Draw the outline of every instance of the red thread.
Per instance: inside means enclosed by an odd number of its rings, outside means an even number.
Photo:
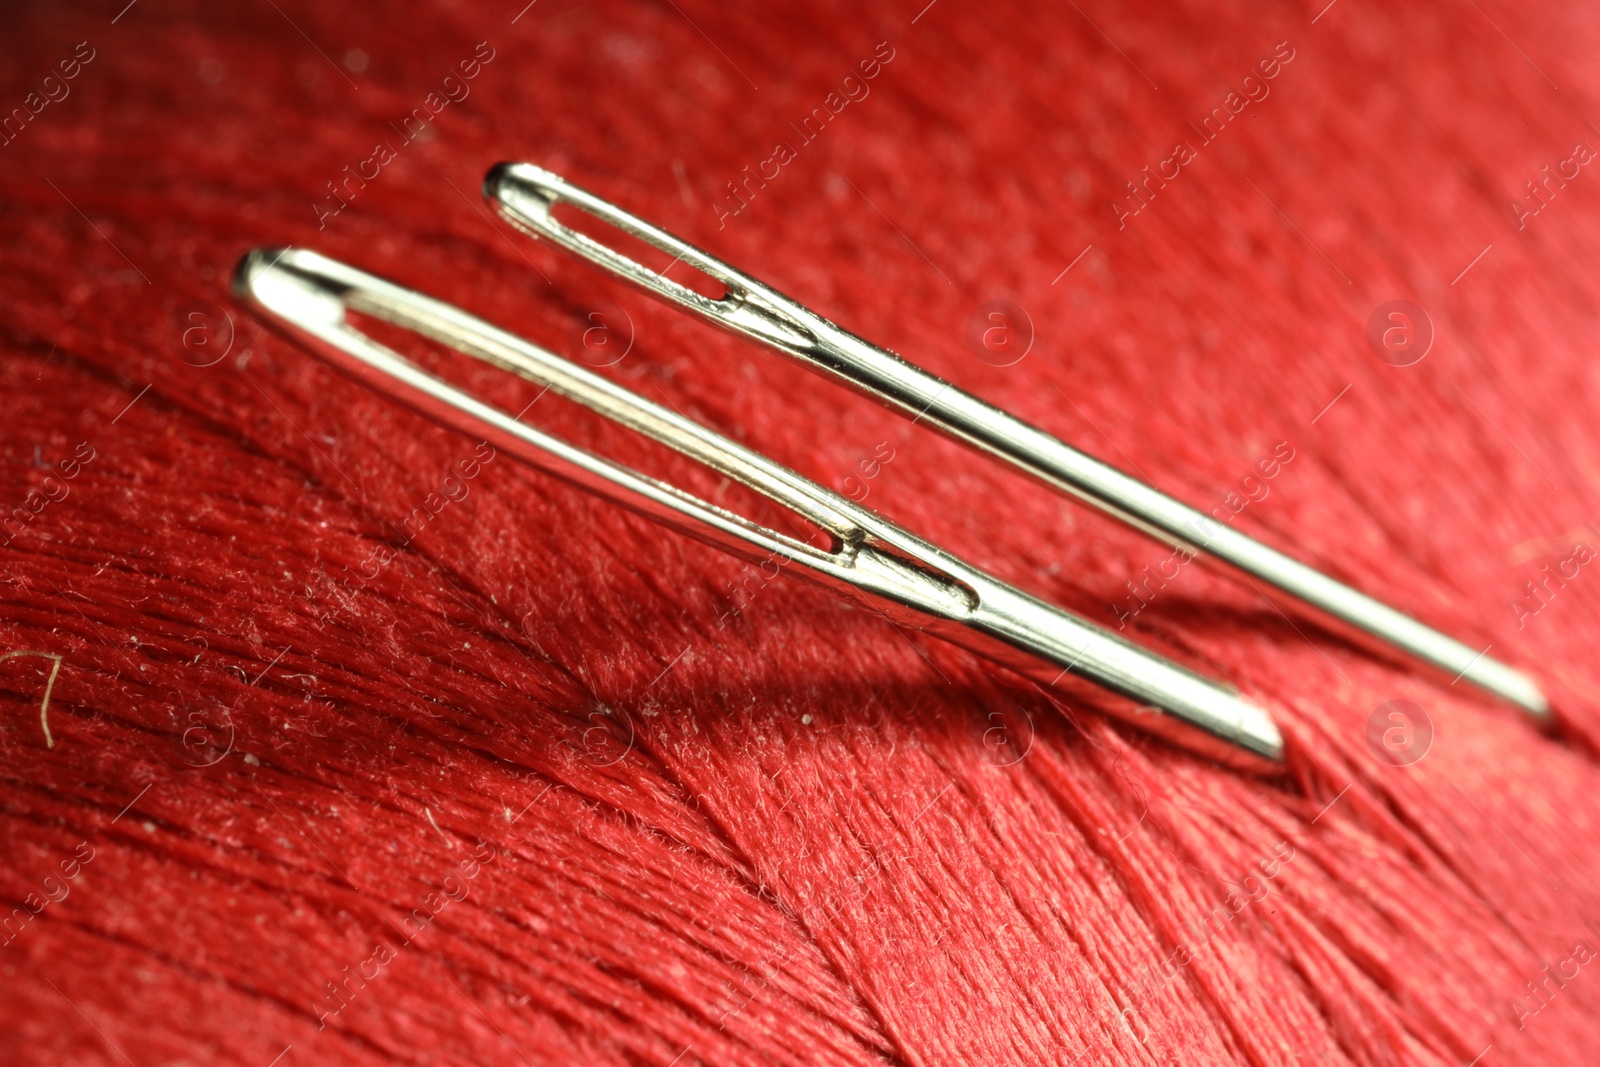
[[[1600,1041],[1595,670],[1596,594],[1565,562],[1596,540],[1596,200],[1582,179],[1530,201],[1523,183],[1590,141],[1600,24],[1583,5],[1033,5],[655,4],[411,5],[394,14],[301,3],[217,6],[166,0],[71,11],[33,5],[7,15],[15,104],[81,40],[94,44],[62,100],[10,117],[0,199],[1,552],[0,668],[0,1061],[7,1063],[464,1063],[1589,1064]],[[246,248],[295,242],[420,289],[579,359],[598,316],[629,327],[601,372],[747,442],[1011,580],[1242,688],[1274,709],[1292,743],[1281,780],[1245,778],[1108,723],[1088,693],[1047,693],[755,563],[738,562],[504,458],[460,468],[475,446],[344,378],[231,302],[226,278]],[[494,220],[476,185],[499,159],[531,159],[635,211],[989,400],[1539,676],[1560,711],[1556,737],[1469,691],[1354,647],[1197,566],[1133,601],[1126,584],[1168,551],[908,421],[607,280]],[[544,399],[523,417],[629,463],[660,459],[625,431]],[[738,202],[725,187],[833,94],[852,93],[833,121]],[[337,203],[327,186],[433,94],[429,123]],[[985,305],[1013,308],[1030,341],[1019,359],[968,348],[967,326]],[[1226,137],[1145,178],[1234,89]],[[459,376],[506,411],[524,410],[538,390],[476,366]],[[1242,77],[1283,40],[1294,62],[1257,108]],[[1401,303],[1420,342],[1399,359],[1366,340]],[[1255,474],[1280,440],[1294,443],[1293,471],[1258,494]],[[744,497],[670,461],[661,471],[730,506]],[[470,95],[439,86],[486,42]],[[1529,626],[1528,583],[1562,574]]]

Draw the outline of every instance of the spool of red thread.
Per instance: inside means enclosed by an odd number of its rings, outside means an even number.
[[[0,111],[0,408],[6,413],[0,502],[5,608],[0,614],[0,1060],[9,1063],[1258,1063],[1589,1064],[1597,1045],[1594,642],[1600,631],[1586,560],[1600,543],[1591,340],[1600,213],[1588,189],[1599,22],[1588,9],[1152,6],[667,6],[546,0],[530,6],[411,5],[397,17],[284,2],[224,11],[183,3],[11,12]],[[1244,777],[1112,724],[1088,698],[1055,699],[975,658],[652,526],[427,422],[336,374],[232,303],[226,275],[244,248],[292,242],[396,279],[599,368],[1034,591],[1268,701],[1291,743],[1285,776]],[[489,164],[537,159],[1005,408],[1531,672],[1553,697],[1557,730],[1351,645],[1144,540],[953,444],[505,231],[475,190]],[[741,507],[730,488],[547,396],[527,416],[562,435]],[[537,391],[472,368],[466,384],[514,412]]]

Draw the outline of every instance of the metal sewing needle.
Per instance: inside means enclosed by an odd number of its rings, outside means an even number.
[[[1265,711],[1221,685],[1002,582],[843,497],[748,449],[567,360],[448,305],[307,250],[259,250],[244,257],[235,276],[234,289],[343,371],[420,411],[654,519],[752,561],[777,561],[821,584],[847,592],[896,621],[967,647],[1051,687],[1070,671],[1114,694],[1097,701],[1105,710],[1207,756],[1252,769],[1272,771],[1283,757],[1281,734]],[[537,384],[705,465],[800,516],[826,538],[828,548],[783,534],[547,434],[445,383],[349,324],[352,310],[415,332]]]
[[[1549,717],[1549,704],[1537,684],[1528,676],[1300,562],[1135,479],[834,324],[764,284],[620,208],[530,163],[499,163],[488,172],[484,193],[509,222],[629,281],[654,296],[773,349],[854,388],[882,404],[1011,463],[1053,487],[1120,519],[1167,545],[1220,569],[1256,579],[1308,605],[1322,622],[1376,650],[1399,649],[1454,682],[1467,681],[1518,706],[1542,721]],[[715,300],[654,273],[628,257],[555,219],[553,211],[563,203],[672,256],[724,286],[726,294]]]

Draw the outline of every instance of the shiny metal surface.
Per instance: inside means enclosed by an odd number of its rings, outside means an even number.
[[[1277,551],[1119,471],[830,322],[791,299],[654,226],[534,165],[501,163],[485,178],[485,194],[506,220],[629,281],[653,295],[825,373],[889,407],[1011,463],[1048,484],[1135,527],[1167,545],[1239,577],[1254,578],[1310,607],[1317,620],[1375,650],[1398,649],[1453,681],[1466,680],[1543,720],[1549,717],[1548,701],[1530,677],[1336,580]],[[727,294],[714,300],[672,281],[554,218],[553,210],[564,203],[679,260],[724,285]]]
[[[1106,710],[1205,755],[1253,770],[1271,770],[1283,756],[1281,736],[1269,715],[1225,687],[1007,585],[858,505],[758,454],[545,350],[452,307],[306,250],[253,251],[240,262],[233,286],[239,295],[282,323],[340,369],[426,414],[655,519],[752,561],[780,560],[821,583],[851,594],[890,617],[974,650],[1052,687],[1071,671],[1113,693]],[[348,309],[409,329],[545,387],[736,480],[827,532],[830,547],[822,548],[776,531],[540,431],[434,377],[348,323]]]

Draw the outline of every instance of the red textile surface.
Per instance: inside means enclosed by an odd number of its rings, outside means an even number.
[[[1595,11],[1582,3],[1226,4],[848,4],[438,3],[385,12],[307,3],[96,2],[7,12],[0,106],[52,99],[0,146],[0,360],[5,530],[0,637],[0,659],[1,1057],[6,1063],[1093,1063],[1592,1064],[1600,1047],[1596,822],[1595,575],[1574,556],[1600,509],[1595,361],[1600,184],[1573,145],[1598,146]],[[1245,588],[1187,567],[1129,623],[1137,638],[1241,687],[1279,716],[1292,748],[1283,778],[1237,775],[1110,724],[1088,701],[1054,702],[980,661],[679,537],[502,456],[473,467],[474,444],[356,386],[231,302],[226,277],[249,246],[299,243],[423,290],[573,353],[594,309],[625,309],[634,344],[609,374],[842,489],[1021,586],[1115,626],[1126,583],[1169,553],[942,438],[640,296],[489,218],[476,185],[499,159],[534,160],[710,249],[844,324],[1193,503],[1216,508],[1283,441],[1293,452],[1235,522],[1533,673],[1554,696],[1560,730],[1543,736],[1514,710],[1347,645]],[[1394,298],[1421,304],[1436,335],[1421,363],[1391,367],[1368,348],[1367,319]],[[991,367],[966,342],[974,312],[996,298],[1024,308],[1038,337],[1020,363]],[[1388,766],[1367,742],[1373,710],[1400,698],[1424,707],[1435,735],[1420,763]],[[623,432],[544,400],[529,418],[632,462],[659,459]],[[1181,143],[1193,157],[1133,216],[1125,185]],[[725,186],[787,141],[795,152],[735,215]],[[1546,166],[1569,175],[1535,216],[1512,208]],[[856,96],[804,145],[792,125],[846,89]],[[516,411],[535,391],[474,370],[483,394]],[[1212,141],[1196,129],[1233,91],[1240,109]],[[465,88],[411,141],[402,118]],[[716,483],[670,461],[659,468],[715,495]],[[844,83],[877,50],[875,78]]]

